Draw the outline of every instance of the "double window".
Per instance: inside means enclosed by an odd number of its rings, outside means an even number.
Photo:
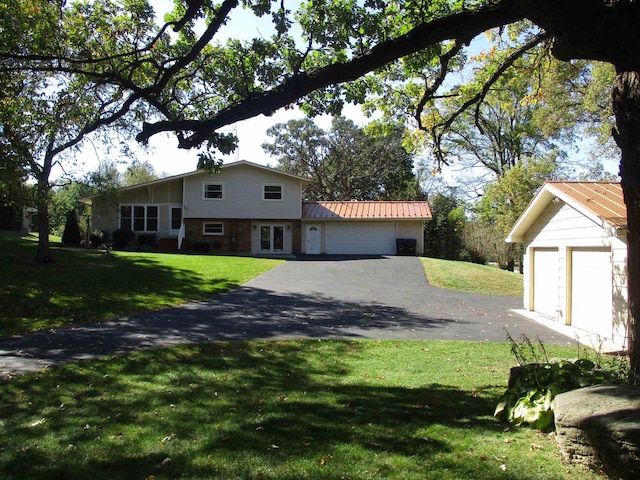
[[[224,199],[224,184],[220,183],[203,183],[203,199],[209,199],[220,200]]]
[[[159,223],[159,208],[155,205],[120,205],[120,228],[123,230],[141,232],[157,232]]]
[[[263,200],[282,200],[283,196],[283,186],[276,184],[264,184],[263,187]]]

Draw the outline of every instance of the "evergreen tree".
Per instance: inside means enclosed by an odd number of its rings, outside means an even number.
[[[62,243],[66,245],[75,245],[77,246],[81,244],[81,234],[78,221],[75,210],[69,210],[66,222],[64,231],[62,237]]]

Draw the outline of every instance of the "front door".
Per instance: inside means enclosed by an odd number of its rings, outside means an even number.
[[[305,250],[307,254],[316,254],[316,255],[321,253],[321,243],[320,226],[316,225],[308,225],[306,228],[306,248]]]
[[[260,237],[259,241],[260,249],[260,253],[284,253],[284,225],[260,225]]]
[[[170,236],[177,236],[181,227],[182,221],[182,207],[178,206],[171,206],[170,209]]]

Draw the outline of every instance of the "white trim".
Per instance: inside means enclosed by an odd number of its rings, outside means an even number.
[[[168,230],[170,235],[178,235],[181,227],[184,222],[184,207],[181,205],[169,205],[169,226]],[[172,228],[173,214],[173,209],[180,209],[180,227],[177,229]]]
[[[515,223],[505,240],[508,243],[524,242],[524,236],[529,229],[544,210],[551,202],[563,202],[589,219],[602,228],[606,227],[608,223],[600,218],[586,207],[550,183],[545,183],[538,191],[527,207]]]
[[[203,222],[202,233],[203,235],[210,236],[220,236],[224,235],[224,222]],[[206,229],[207,226],[215,226],[220,226],[220,232],[207,232]]]
[[[223,201],[225,198],[225,182],[214,182],[208,181],[206,182],[202,182],[202,199],[205,201]],[[209,185],[216,185],[220,186],[220,198],[212,197],[207,197],[206,194],[207,191],[206,188]]]
[[[262,199],[263,201],[272,202],[282,202],[284,199],[284,184],[274,183],[263,183],[262,186]],[[277,198],[266,198],[266,188],[268,187],[279,187],[280,189],[280,198],[276,199]],[[271,192],[274,193],[276,192]]]
[[[140,233],[157,233],[161,231],[160,228],[161,217],[160,212],[160,204],[132,203],[123,203],[118,205],[118,229],[122,229],[122,207],[131,207],[131,218],[130,231]],[[135,207],[144,207],[144,230],[137,230],[133,228],[135,224],[135,216],[134,211]],[[157,220],[156,230],[147,230],[149,217],[147,213],[149,207],[155,207],[157,210],[156,222]]]
[[[258,253],[284,253],[286,250],[286,234],[287,230],[285,224],[275,223],[272,224],[262,223],[258,225]],[[282,228],[282,249],[274,249],[274,230],[277,226]],[[270,249],[262,249],[262,228],[268,227],[270,231],[269,236],[269,241]]]

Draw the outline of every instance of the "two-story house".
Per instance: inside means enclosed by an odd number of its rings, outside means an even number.
[[[162,242],[173,242],[174,248],[206,243],[216,252],[230,253],[271,254],[327,253],[334,254],[392,254],[396,252],[396,238],[415,240],[416,254],[423,251],[423,224],[431,215],[427,202],[303,202],[305,186],[309,183],[308,179],[246,161],[239,161],[223,165],[219,173],[213,174],[200,170],[120,189],[116,195],[101,195],[86,197],[82,200],[92,204],[92,228],[111,233],[119,229],[141,234],[154,233]]]

